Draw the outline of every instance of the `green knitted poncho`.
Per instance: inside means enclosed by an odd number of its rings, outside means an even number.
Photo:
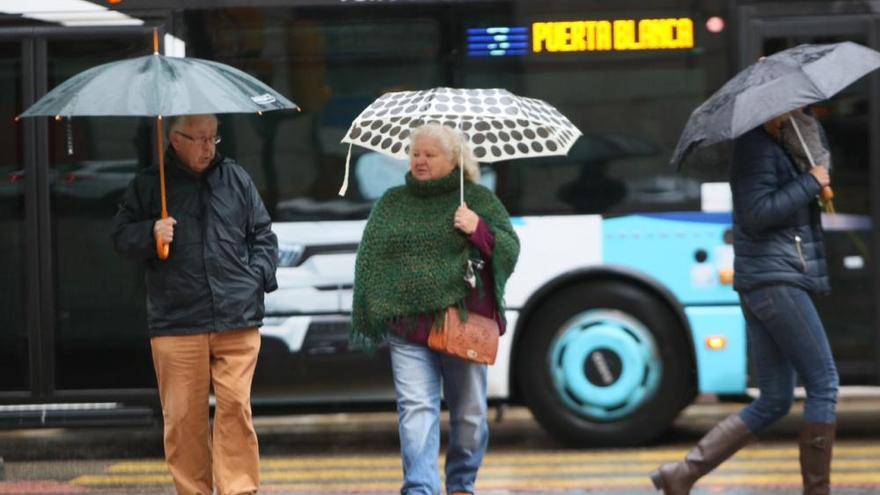
[[[453,226],[454,214],[459,205],[459,172],[456,168],[450,175],[436,180],[418,181],[407,172],[406,185],[389,189],[375,205],[371,213],[358,250],[355,271],[352,314],[353,343],[372,349],[387,338],[389,321],[404,317],[413,317],[424,314],[439,314],[447,307],[454,304],[461,306],[470,289],[464,278],[468,258],[479,258],[479,252],[472,247],[464,234]],[[486,222],[494,237],[494,249],[490,265],[493,271],[496,307],[503,317],[503,298],[505,285],[514,268],[519,252],[519,241],[512,227],[508,213],[494,194],[488,188],[465,181],[465,203]]]

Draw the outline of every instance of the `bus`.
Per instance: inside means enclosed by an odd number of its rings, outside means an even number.
[[[750,385],[745,325],[733,289],[728,143],[700,150],[678,172],[668,164],[688,114],[735,73],[761,56],[796,44],[852,41],[880,49],[880,13],[865,1],[589,0],[542,2],[523,0],[58,0],[48,2],[4,1],[0,10],[0,425],[113,424],[155,420],[158,403],[147,335],[143,267],[113,253],[109,232],[121,193],[138,169],[154,164],[154,126],[149,118],[14,119],[53,86],[97,64],[151,53],[153,28],[159,30],[165,54],[211,59],[240,68],[274,87],[299,105],[303,111],[221,116],[219,152],[239,160],[254,180],[271,215],[280,245],[277,291],[269,294],[252,400],[257,414],[394,408],[387,349],[370,356],[350,348],[348,340],[354,257],[371,205],[386,187],[400,182],[406,163],[353,147],[352,184],[346,197],[338,197],[348,146],[339,143],[354,117],[384,92],[438,87],[499,88],[552,103],[584,133],[566,156],[525,159],[483,165],[484,179],[507,207],[522,243],[521,259],[506,291],[508,329],[489,374],[491,404],[525,405],[548,432],[562,443],[580,446],[643,444],[659,437],[699,394],[741,400]],[[871,191],[880,190],[880,78],[871,74],[813,109],[829,134],[837,214],[824,218],[832,294],[816,298],[845,385],[880,385],[878,234],[871,228],[880,208]]]

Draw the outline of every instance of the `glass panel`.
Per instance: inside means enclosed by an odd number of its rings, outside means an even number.
[[[728,73],[727,35],[706,33],[700,30],[696,42],[698,49],[677,51],[603,52],[556,54],[528,54],[517,57],[469,57],[464,60],[463,85],[469,87],[502,87],[524,96],[542,99],[554,105],[584,133],[566,156],[513,160],[494,165],[497,176],[497,193],[512,215],[580,214],[622,214],[638,212],[701,210],[700,185],[704,181],[727,181],[727,149],[725,145],[714,146],[693,154],[680,172],[668,164],[681,132],[691,112],[721,85]],[[591,13],[591,18],[628,18],[633,12]],[[511,24],[500,18],[494,22],[482,19],[464,27]],[[682,10],[674,9],[656,17],[678,17]],[[517,25],[528,26],[534,19],[519,20]]]
[[[237,159],[251,175],[275,221],[350,219],[366,219],[373,200],[378,196],[372,189],[361,187],[357,169],[363,155],[374,155],[356,145],[352,150],[352,176],[348,193],[343,199],[337,195],[342,179],[348,146],[339,143],[351,122],[368,104],[385,91],[428,88],[449,83],[444,81],[443,62],[439,54],[441,24],[427,14],[414,16],[412,11],[400,11],[383,18],[334,16],[306,17],[290,8],[238,8],[188,11],[182,31],[174,34],[185,41],[188,55],[216,60],[244,70],[270,85],[300,106],[302,112],[270,112],[259,117],[243,115],[220,116],[223,138],[219,151]]]
[[[831,148],[832,170],[832,187],[835,193],[834,204],[837,213],[823,215],[828,266],[832,290],[829,295],[817,297],[815,301],[827,330],[842,378],[846,384],[872,383],[874,369],[875,310],[873,306],[875,286],[871,276],[873,270],[870,206],[871,200],[870,184],[869,109],[870,79],[864,78],[847,88],[830,100],[814,105],[812,109],[826,131]],[[805,35],[768,38],[764,40],[764,53],[768,54],[803,43],[827,43],[850,41],[865,44],[866,38],[859,36],[825,36]]]
[[[146,328],[145,295],[142,269],[140,265],[125,259],[113,251],[111,240],[112,219],[123,191],[138,169],[151,163],[153,156],[152,119],[123,117],[81,118],[75,117],[71,120],[50,121],[50,190],[55,262],[56,304],[56,388],[61,389],[155,387]],[[126,39],[52,40],[48,43],[49,88],[54,87],[75,74],[102,63],[147,54],[150,48],[147,36]]]
[[[338,144],[353,119],[374,99],[385,91],[423,89],[439,86],[504,87],[517,93],[550,101],[586,133],[567,157],[511,161],[492,166],[488,176],[513,215],[700,210],[700,182],[727,180],[727,147],[720,145],[696,154],[680,174],[667,163],[689,113],[723,83],[728,71],[728,33],[712,34],[699,30],[696,50],[601,54],[553,58],[525,56],[504,60],[466,57],[465,29],[482,26],[526,25],[540,17],[516,17],[509,6],[467,5],[474,21],[446,22],[448,11],[435,5],[421,9],[389,9],[368,16],[350,9],[335,9],[332,16],[315,11],[282,8],[264,9],[249,8],[188,11],[176,35],[185,41],[189,55],[219,60],[249,71],[301,105],[302,113],[276,112],[257,117],[225,116],[222,151],[235,157],[251,172],[276,222],[366,218],[371,204],[383,191],[382,176],[401,179],[407,165],[357,146],[352,147],[350,190],[343,199],[337,196],[348,146]],[[667,2],[651,16],[682,16],[681,2]],[[608,18],[626,18],[632,11],[602,12]]]
[[[22,111],[22,49],[19,43],[0,43],[0,132],[4,145],[0,147],[0,391],[25,390],[29,388],[28,339],[25,316],[25,258],[24,245],[25,227],[23,149],[23,125],[14,121],[14,117]]]

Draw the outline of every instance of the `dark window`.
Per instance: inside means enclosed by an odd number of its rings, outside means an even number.
[[[155,385],[146,333],[145,296],[142,265],[127,260],[113,251],[111,240],[112,221],[122,194],[138,169],[152,163],[155,149],[152,119],[120,117],[75,117],[71,120],[49,120],[49,187],[51,198],[56,317],[55,324],[55,384],[58,389],[147,388]],[[50,89],[83,70],[108,62],[148,54],[151,47],[147,36],[134,35],[126,38],[50,39],[47,46],[49,64],[48,73]]]
[[[22,124],[14,121],[14,117],[22,111],[22,49],[20,43],[0,43],[0,133],[4,144],[0,148],[0,273],[3,277],[0,286],[0,390],[25,390],[29,387],[28,340],[25,318],[25,239],[24,186],[25,178],[22,151]]]

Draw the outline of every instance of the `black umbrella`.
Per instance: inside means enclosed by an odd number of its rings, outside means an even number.
[[[692,113],[684,129],[671,159],[671,164],[680,166],[689,154],[697,148],[737,137],[769,120],[806,105],[827,99],[866,74],[880,67],[880,53],[851,41],[833,44],[801,45],[761,59],[736,75]]]

